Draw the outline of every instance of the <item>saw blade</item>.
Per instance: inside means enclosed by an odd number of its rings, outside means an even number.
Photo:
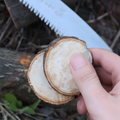
[[[102,39],[86,22],[71,9],[65,4],[62,1],[58,0],[18,0],[21,2],[38,16],[42,19],[40,20],[44,20],[45,23],[58,34],[62,36],[73,36],[77,37],[82,40],[84,40],[87,44],[89,49],[90,48],[103,48],[112,50],[110,48]]]

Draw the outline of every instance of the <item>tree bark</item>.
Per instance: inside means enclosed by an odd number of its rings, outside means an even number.
[[[27,69],[34,55],[32,54],[25,53],[15,52],[0,48],[0,99],[3,98],[6,93],[10,93],[14,94],[20,99],[24,101],[32,102],[36,100],[37,98],[33,93],[30,88],[27,82],[27,76],[25,72],[23,71]],[[31,98],[33,99],[30,99]]]

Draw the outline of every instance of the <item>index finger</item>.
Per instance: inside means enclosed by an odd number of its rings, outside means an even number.
[[[112,75],[112,80],[113,80],[115,81],[111,81],[115,84],[120,81],[120,77],[119,73],[120,69],[120,57],[114,53],[112,51],[103,49],[95,48],[91,48],[90,50],[92,55],[95,66],[99,66],[103,67],[103,69],[107,72]]]

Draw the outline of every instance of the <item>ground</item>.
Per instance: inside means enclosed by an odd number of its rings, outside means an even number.
[[[55,34],[54,30],[51,30],[44,22],[39,19],[35,22],[26,27],[18,29],[15,26],[3,1],[0,1],[0,47],[3,48],[16,51],[33,53],[35,54],[46,47],[51,41],[58,37],[59,36]],[[77,2],[71,5],[70,3],[70,6],[73,10],[89,24],[103,39],[112,49],[116,54],[120,55],[120,37],[119,39],[120,33],[120,29],[119,31],[120,23],[120,4],[119,0],[91,0],[81,0],[81,2]],[[79,116],[77,112],[71,113],[71,111],[65,109],[59,108],[61,109],[48,107],[38,107],[36,111],[40,113],[40,114],[34,116],[28,115],[23,114],[22,117],[20,114],[21,119],[30,120],[35,119],[35,120],[39,119],[46,120],[53,120],[51,119],[58,120],[66,119],[73,120],[85,120],[85,116]],[[3,117],[0,113],[0,118],[3,119]]]

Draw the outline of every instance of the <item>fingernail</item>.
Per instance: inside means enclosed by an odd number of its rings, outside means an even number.
[[[72,57],[71,60],[71,65],[74,70],[76,70],[85,65],[86,65],[86,61],[84,57],[81,55],[76,55]]]

